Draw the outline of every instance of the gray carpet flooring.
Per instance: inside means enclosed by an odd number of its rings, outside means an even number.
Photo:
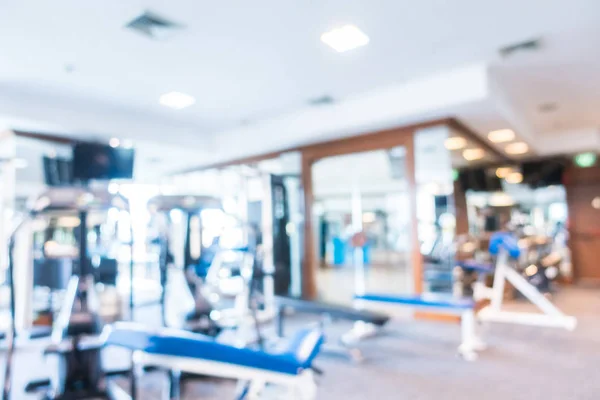
[[[600,289],[566,288],[557,295],[556,302],[566,312],[578,317],[579,324],[575,332],[521,326],[491,325],[486,335],[490,348],[475,362],[466,362],[455,355],[459,337],[459,327],[453,324],[396,319],[391,322],[377,337],[364,341],[360,347],[366,359],[360,364],[351,362],[341,354],[323,353],[315,364],[325,372],[318,379],[319,387],[318,400],[392,400],[403,399],[426,400],[453,399],[479,399],[494,400],[525,399],[532,400],[567,399],[596,400],[600,398]],[[44,364],[40,353],[41,343],[20,347],[16,360],[14,386],[17,399],[35,399],[18,392],[28,380],[44,375]],[[233,399],[235,382],[223,380],[206,380],[198,382],[190,382],[185,389],[187,399]],[[160,380],[157,375],[149,374],[144,379],[145,399],[158,399]],[[106,355],[106,364],[116,367],[128,365],[127,353],[114,352]],[[335,322],[327,330],[331,342],[351,326],[347,323]],[[292,325],[301,326],[311,318],[299,315],[292,320]],[[152,318],[156,312],[149,310],[143,318]],[[516,303],[515,308],[529,308]]]

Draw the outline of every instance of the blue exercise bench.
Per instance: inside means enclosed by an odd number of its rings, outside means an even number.
[[[543,294],[523,277],[521,273],[514,269],[511,260],[518,259],[521,253],[517,239],[512,234],[500,232],[491,236],[489,248],[490,254],[496,256],[496,264],[494,274],[494,284],[488,296],[479,296],[491,300],[490,305],[478,311],[478,320],[486,322],[509,323],[545,327],[561,328],[574,331],[577,323],[576,318],[564,314]],[[507,281],[526,298],[543,312],[542,313],[520,312],[514,312],[502,310],[505,284]]]
[[[373,302],[432,309],[446,313],[461,316],[462,342],[459,348],[459,352],[467,361],[476,359],[478,351],[486,347],[480,337],[478,328],[479,322],[499,322],[548,327],[557,327],[573,330],[577,324],[575,318],[565,315],[559,310],[542,294],[515,270],[510,264],[510,260],[519,259],[521,252],[518,242],[514,236],[508,233],[501,232],[493,235],[490,239],[489,251],[497,260],[495,266],[474,261],[459,262],[457,265],[467,270],[476,271],[483,274],[494,273],[494,284],[491,289],[487,288],[491,295],[479,296],[475,290],[475,298],[456,298],[451,296],[430,294],[414,295],[363,294],[355,296],[356,302]],[[508,281],[528,299],[542,310],[543,314],[537,313],[509,312],[501,310],[504,293],[505,281]],[[491,299],[491,304],[477,311],[476,308],[477,300]]]
[[[481,347],[475,334],[475,308],[476,302],[471,298],[456,298],[450,295],[434,294],[411,295],[383,294],[364,294],[362,295],[357,295],[353,298],[359,307],[363,303],[383,303],[419,308],[433,309],[437,311],[453,315],[457,315],[461,317],[462,342],[458,349],[459,354],[467,360],[473,360],[477,358],[477,352]]]
[[[285,348],[272,351],[263,351],[236,347],[221,343],[210,337],[181,330],[167,329],[153,329],[130,323],[116,323],[105,332],[105,346],[115,346],[132,350],[137,380],[145,367],[152,367],[167,371],[170,378],[170,400],[179,399],[179,377],[182,372],[211,376],[236,379],[242,383],[237,399],[258,399],[268,383],[286,389],[285,399],[306,400],[313,400],[316,394],[312,363],[319,352],[324,340],[323,334],[317,329],[305,329],[298,332]],[[123,399],[142,399],[134,393],[128,395],[121,393]],[[119,391],[112,383],[112,389]]]

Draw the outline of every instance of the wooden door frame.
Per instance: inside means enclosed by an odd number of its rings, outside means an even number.
[[[572,277],[565,283],[572,283],[580,279],[581,275],[578,267],[580,256],[575,249],[574,245],[577,235],[581,234],[580,228],[573,217],[577,212],[573,191],[582,186],[600,186],[600,165],[595,165],[591,167],[585,168],[578,167],[570,162],[564,174],[563,182],[566,193],[566,199],[569,219],[568,230],[569,234],[568,247],[571,254],[572,272]],[[589,234],[600,235],[600,231],[595,232]]]
[[[301,150],[302,162],[302,182],[304,193],[304,254],[302,280],[302,286],[303,298],[312,299],[317,298],[317,275],[318,265],[314,240],[313,217],[314,189],[313,185],[312,168],[315,162],[328,157],[371,151],[388,149],[398,146],[403,146],[406,150],[406,176],[408,188],[410,206],[411,242],[411,260],[415,293],[421,293],[423,289],[423,265],[418,236],[418,224],[416,210],[417,199],[416,192],[415,158],[414,149],[414,138],[416,130],[445,124],[448,120],[438,120],[427,123],[376,132],[365,135],[327,142],[305,147]]]

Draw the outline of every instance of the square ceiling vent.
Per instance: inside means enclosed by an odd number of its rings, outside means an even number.
[[[183,29],[183,25],[176,23],[154,13],[146,11],[129,22],[125,27],[137,33],[155,40],[162,40],[170,38]]]

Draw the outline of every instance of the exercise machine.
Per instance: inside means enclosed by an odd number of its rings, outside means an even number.
[[[221,343],[208,336],[181,331],[148,329],[134,324],[117,324],[105,333],[105,344],[127,348],[133,351],[135,378],[140,379],[148,366],[167,372],[168,376],[166,391],[170,400],[179,400],[181,395],[179,391],[181,373],[188,373],[239,380],[236,400],[263,398],[268,395],[273,398],[267,385],[273,385],[282,389],[274,398],[290,400],[314,400],[317,388],[314,379],[315,368],[313,363],[324,341],[324,335],[317,329],[306,329],[299,331],[285,347],[267,351],[236,347]],[[128,395],[112,382],[108,384],[116,391],[120,391],[121,399],[141,400],[144,398],[134,391]]]
[[[158,196],[151,199],[148,206],[153,213],[164,217],[160,235],[161,250],[160,263],[163,292],[161,300],[163,326],[177,326],[168,322],[166,302],[169,270],[167,266],[183,262],[187,287],[194,300],[194,309],[185,318],[184,329],[217,337],[223,330],[236,330],[235,342],[240,346],[244,346],[250,342],[262,341],[256,327],[275,318],[275,314],[272,297],[272,276],[264,270],[264,247],[256,244],[258,233],[250,226],[229,215],[224,214],[219,199],[206,196],[185,196]],[[221,217],[211,222],[218,226],[207,226],[202,216],[209,212]],[[183,226],[177,226],[171,215],[174,209],[183,213]],[[207,250],[202,244],[206,230],[210,230],[211,248]],[[222,243],[227,235],[225,242],[234,242],[238,247],[232,247],[232,243]],[[252,338],[256,332],[258,338]]]
[[[30,235],[31,222],[37,217],[58,212],[72,214],[78,223],[78,238],[77,267],[73,276],[69,279],[59,314],[52,323],[51,342],[44,353],[51,377],[28,383],[26,391],[43,392],[43,399],[50,400],[108,399],[114,400],[118,398],[107,386],[107,379],[114,375],[131,375],[129,370],[111,371],[104,370],[101,357],[103,343],[99,338],[104,326],[100,317],[92,264],[89,260],[88,241],[88,228],[91,214],[98,212],[107,213],[111,208],[129,213],[129,202],[121,195],[111,193],[106,186],[90,186],[91,180],[131,179],[133,174],[134,150],[130,148],[116,148],[105,144],[81,142],[73,146],[73,184],[76,179],[81,186],[51,188],[35,199],[29,208],[27,219],[11,236],[11,251],[9,269],[11,288],[11,337],[7,366],[11,365],[15,347],[14,337],[17,330],[17,311],[24,315],[30,310],[26,303],[31,301],[32,279],[30,265],[15,273],[15,238],[21,233]],[[132,253],[130,261],[129,316],[133,318],[133,270],[134,262]],[[15,290],[17,275],[20,280],[21,304]],[[23,247],[26,251],[19,255],[26,260],[32,251]],[[11,386],[11,373],[5,379],[6,385]]]
[[[203,282],[207,272],[206,264],[210,264],[213,260],[206,261],[205,252],[202,245],[202,225],[201,212],[206,209],[221,209],[221,204],[218,199],[207,196],[177,195],[161,195],[151,198],[148,202],[148,208],[151,213],[164,216],[163,226],[159,235],[160,252],[159,259],[160,276],[162,290],[161,299],[161,313],[163,326],[171,325],[168,319],[166,302],[169,283],[169,266],[179,264],[183,270],[188,290],[194,300],[194,309],[186,315],[184,327],[189,330],[216,336],[221,331],[214,319],[213,308],[209,300],[204,295],[202,291]],[[176,226],[171,216],[175,210],[183,213],[183,227]],[[177,235],[172,231],[177,228],[179,232],[183,229],[183,237]],[[177,239],[182,239],[183,243],[177,243]]]
[[[476,298],[486,298],[491,300],[490,304],[478,312],[478,320],[485,322],[496,322],[559,328],[574,330],[577,324],[576,318],[565,314],[561,311],[542,293],[516,270],[512,267],[521,254],[518,242],[510,233],[498,233],[491,236],[489,252],[497,258],[494,274],[494,284],[491,290],[481,290],[475,293]],[[505,285],[506,282],[510,283],[516,290],[542,311],[542,313],[514,312],[506,311],[502,309]]]
[[[146,397],[139,389],[139,380],[148,367],[166,372],[168,376],[168,393],[171,400],[180,400],[180,380],[183,373],[188,373],[235,379],[239,380],[237,399],[257,399],[268,393],[270,384],[283,390],[279,398],[297,400],[314,400],[316,393],[313,362],[320,350],[324,337],[319,330],[301,330],[285,347],[269,350],[253,350],[220,343],[207,336],[174,329],[151,329],[135,324],[119,323],[101,329],[93,301],[93,277],[88,268],[84,268],[82,277],[71,277],[61,313],[53,328],[53,343],[45,353],[54,359],[56,371],[54,378],[34,383],[35,387],[50,386],[44,398],[59,400],[85,399],[142,400]],[[85,257],[85,225],[88,211],[107,207],[125,207],[125,200],[117,196],[101,197],[88,190],[69,189],[61,194],[59,202],[55,197],[56,191],[49,192],[33,211],[32,215],[54,207],[78,209],[81,221],[80,256]],[[133,369],[131,374],[130,395],[110,377],[129,374],[130,370],[106,372],[101,368],[100,351],[108,346],[115,346],[132,350]],[[11,339],[5,373],[4,400],[11,400],[11,372],[14,348],[13,335],[9,335]],[[14,296],[11,303],[12,327],[14,333]],[[15,277],[12,259],[9,265],[10,276]],[[130,305],[132,313],[133,304],[131,300]],[[15,246],[11,240],[11,249]],[[67,193],[70,200],[65,199]]]
[[[433,309],[439,312],[461,316],[461,322],[462,342],[458,349],[459,354],[467,360],[471,361],[476,359],[478,351],[484,350],[486,346],[482,338],[481,323],[490,322],[511,323],[547,327],[555,327],[573,330],[576,326],[576,318],[564,314],[518,272],[512,266],[521,254],[518,242],[510,233],[496,233],[490,238],[489,252],[497,258],[495,267],[473,261],[467,261],[459,263],[462,268],[478,271],[482,276],[494,272],[493,288],[486,288],[481,280],[477,281],[474,290],[474,297],[457,297],[433,294],[411,295],[395,295],[364,293],[355,295],[355,299],[359,304],[366,303],[383,303],[407,307]],[[511,312],[502,310],[505,284],[506,280],[528,299],[542,310],[543,314],[535,313]],[[479,302],[488,299],[492,299],[490,304],[480,309]]]
[[[69,188],[54,188],[44,193],[34,201],[27,220],[20,225],[20,229],[39,215],[58,211],[75,213],[79,219],[78,257],[79,261],[78,271],[69,280],[60,311],[52,326],[51,343],[44,352],[51,377],[28,383],[26,390],[30,392],[44,391],[43,399],[63,400],[97,398],[116,399],[106,388],[106,379],[111,376],[127,375],[130,371],[105,371],[102,366],[101,354],[102,344],[98,342],[97,337],[102,331],[102,323],[98,311],[98,301],[95,291],[94,273],[87,256],[88,217],[91,213],[104,212],[111,208],[128,211],[128,204],[126,199],[119,195],[114,195],[105,190],[73,187]],[[9,271],[11,284],[11,323],[13,336],[8,349],[11,357],[15,347],[14,336],[16,332],[16,303],[15,299],[14,240],[18,228],[11,238]],[[129,313],[133,315],[133,288],[130,284],[130,294]],[[7,365],[12,364],[12,358],[8,357]]]

